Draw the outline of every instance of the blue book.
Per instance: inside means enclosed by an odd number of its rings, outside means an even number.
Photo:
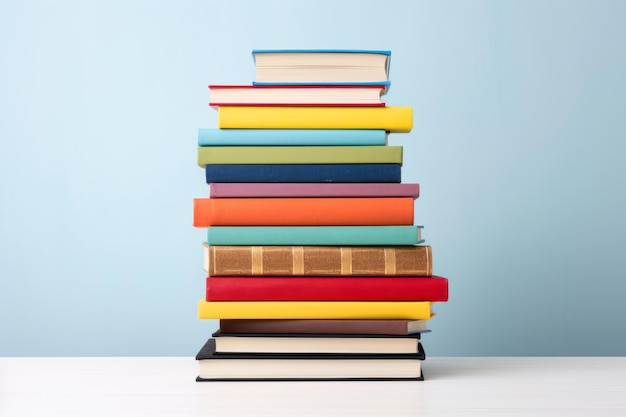
[[[421,233],[423,226],[414,226],[212,226],[207,228],[207,243],[214,246],[225,245],[248,245],[252,246],[261,245],[334,245],[341,246],[384,245],[388,246],[401,245],[412,245],[424,243]]]
[[[383,146],[387,144],[387,132],[383,130],[363,129],[245,129],[217,129],[199,128],[198,133],[198,146],[261,146],[265,145],[272,146],[288,146],[292,145],[309,146]]]
[[[387,92],[390,86],[389,77],[391,50],[337,49],[253,49],[252,54],[256,71],[255,85],[385,85]]]
[[[379,164],[374,163],[370,164],[213,164],[205,166],[206,183],[225,182],[303,182],[307,183],[314,182],[341,182],[345,183],[362,182],[384,182],[397,183],[401,182],[401,164]]]

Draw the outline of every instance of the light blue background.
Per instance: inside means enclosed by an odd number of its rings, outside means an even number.
[[[414,110],[414,130],[409,134],[391,136],[391,143],[405,146],[404,182],[420,182],[423,191],[416,203],[416,223],[425,225],[426,242],[433,246],[435,273],[450,278],[450,301],[437,305],[431,333],[422,338],[430,356],[533,355],[626,355],[625,185],[626,173],[626,2],[616,1],[226,1],[14,1],[0,4],[0,356],[194,355],[218,323],[196,319],[196,303],[205,294],[201,244],[205,230],[191,228],[193,198],[208,195],[202,170],[195,165],[197,127],[216,127],[216,113],[208,107],[208,83],[247,83],[253,80],[252,48],[356,48],[392,50],[391,90],[385,101],[390,105],[411,105]]]

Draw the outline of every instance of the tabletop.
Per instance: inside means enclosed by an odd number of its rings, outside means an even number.
[[[318,416],[470,416],[626,416],[626,357],[428,357],[422,365],[426,381],[386,381],[218,382],[195,382],[198,364],[192,357],[80,357],[74,358],[0,357],[0,417],[37,416]]]

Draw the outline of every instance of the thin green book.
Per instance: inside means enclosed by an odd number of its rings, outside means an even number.
[[[197,161],[199,166],[203,167],[207,165],[222,164],[353,164],[375,163],[380,164],[402,164],[403,154],[402,155],[403,146],[232,146],[216,147],[198,147]]]

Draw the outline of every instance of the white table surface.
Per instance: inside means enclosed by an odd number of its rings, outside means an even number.
[[[35,416],[337,416],[626,416],[626,357],[486,358],[428,357],[423,364],[426,381],[353,382],[195,382],[197,362],[189,357],[142,358],[0,358],[0,417]]]

